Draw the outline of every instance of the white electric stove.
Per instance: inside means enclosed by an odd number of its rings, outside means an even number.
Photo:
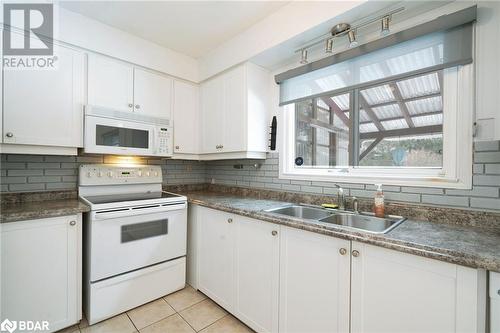
[[[181,289],[185,287],[187,220],[187,200],[184,196],[162,191],[162,174],[160,166],[149,166],[81,165],[79,172],[79,198],[91,207],[91,211],[84,216],[84,309],[90,325]]]

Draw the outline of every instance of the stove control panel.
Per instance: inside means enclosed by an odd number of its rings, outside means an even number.
[[[81,165],[79,169],[79,186],[92,185],[107,185],[130,184],[143,184],[162,183],[162,170],[160,166],[152,165],[130,165],[125,166],[121,165],[97,164],[89,164],[85,165]]]

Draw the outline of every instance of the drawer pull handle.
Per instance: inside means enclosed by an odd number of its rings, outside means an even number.
[[[70,225],[73,226],[77,225],[76,224],[76,221],[70,221]]]
[[[232,218],[228,218],[227,222],[230,223],[234,222],[233,221],[233,219]]]

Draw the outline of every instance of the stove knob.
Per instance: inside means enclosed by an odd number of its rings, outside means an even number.
[[[98,177],[102,177],[103,176],[103,172],[99,171],[101,172],[98,172]]]
[[[91,172],[87,172],[87,177],[90,178],[91,176]]]
[[[113,172],[111,171],[109,171],[108,174],[109,177],[113,177]]]
[[[150,171],[146,172],[146,177],[149,177],[150,176],[150,172],[148,172]]]
[[[158,172],[154,172],[154,176],[157,177],[158,177]]]

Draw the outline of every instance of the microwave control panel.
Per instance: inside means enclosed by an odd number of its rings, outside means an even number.
[[[162,156],[167,156],[171,155],[173,146],[172,129],[171,127],[158,127],[157,130],[157,153]]]

